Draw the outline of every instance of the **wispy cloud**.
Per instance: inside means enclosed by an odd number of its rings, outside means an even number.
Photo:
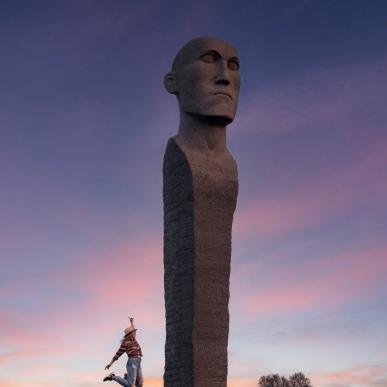
[[[357,210],[363,206],[374,208],[385,208],[385,198],[387,191],[387,141],[383,141],[365,148],[363,152],[352,157],[344,164],[323,173],[306,178],[299,184],[289,187],[287,191],[274,193],[269,195],[251,196],[248,203],[241,206],[236,213],[234,229],[237,238],[245,239],[249,237],[279,235],[292,231],[306,230],[318,225],[327,220],[342,216],[350,211]]]
[[[34,350],[33,349],[29,350],[0,353],[0,364],[2,364],[16,360],[19,361],[30,358],[41,358],[54,356],[66,354],[75,354],[80,348],[56,348],[52,347],[50,348],[45,348]],[[28,340],[26,343],[26,347],[30,346]]]
[[[27,326],[22,315],[26,313],[21,309],[3,308],[0,318],[5,331],[1,334],[3,342],[11,348],[20,348],[28,351],[33,349],[38,350],[46,348],[54,341],[59,348],[77,343],[77,337],[95,335],[102,331],[107,340],[113,338],[118,327],[128,324],[127,318],[128,314],[134,314],[141,328],[146,330],[150,336],[160,330],[164,317],[162,311],[163,300],[162,265],[162,251],[160,241],[155,239],[113,248],[107,251],[78,258],[78,262],[71,261],[59,268],[52,268],[43,282],[38,278],[25,281],[12,289],[6,289],[2,296],[4,304],[16,296],[19,302],[26,303],[40,295],[44,298],[38,301],[44,305],[40,313],[29,317]],[[28,288],[28,296],[19,290]]]
[[[374,62],[351,68],[331,69],[322,69],[307,73],[295,75],[292,79],[281,80],[282,83],[273,83],[261,90],[255,95],[249,97],[238,115],[238,132],[246,134],[263,131],[282,131],[308,127],[313,128],[321,124],[338,127],[354,123],[361,117],[370,119],[369,113],[377,114],[376,119],[382,115],[387,119],[382,106],[385,99],[385,91],[387,87],[387,76],[385,70],[387,62],[385,58]]]
[[[262,313],[271,314],[291,314],[299,311],[312,310],[328,310],[364,298],[385,283],[387,275],[387,250],[384,246],[361,251],[348,251],[334,256],[312,261],[295,262],[274,266],[267,268],[264,281],[256,282],[250,282],[245,278],[245,282],[249,282],[248,290],[243,296],[243,303],[245,312],[252,317]],[[257,276],[256,271],[251,267],[251,279]],[[275,282],[267,280],[275,277]]]
[[[38,381],[40,382],[22,381],[16,381],[14,380],[1,378],[0,381],[0,387],[58,387],[58,385],[54,382],[44,382]]]
[[[361,387],[375,387],[379,386],[381,387],[387,385],[387,366],[359,365],[359,366],[352,368],[317,374],[311,376],[312,381],[318,385],[324,387],[346,387],[355,385]]]

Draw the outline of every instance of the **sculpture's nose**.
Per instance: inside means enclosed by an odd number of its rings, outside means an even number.
[[[225,85],[227,85],[226,86],[230,84],[230,78],[228,72],[228,68],[227,64],[224,60],[220,60],[217,67],[217,72],[216,76],[215,81],[216,84]]]

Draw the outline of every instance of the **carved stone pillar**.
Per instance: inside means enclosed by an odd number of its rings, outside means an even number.
[[[231,250],[231,236],[233,215],[235,210],[238,189],[237,168],[235,161],[226,148],[221,155],[214,155],[210,151],[204,152],[178,143],[172,137],[168,143],[164,158],[163,173],[164,222],[164,276],[166,319],[166,334],[164,386],[172,387],[227,387],[227,353],[229,326],[229,313],[228,309]]]

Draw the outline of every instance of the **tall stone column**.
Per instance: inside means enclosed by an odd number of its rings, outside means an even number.
[[[190,151],[180,147],[173,138],[169,140],[165,154],[163,171],[164,181],[163,193],[164,197],[164,275],[166,315],[166,343],[165,386],[225,387],[227,382],[227,351],[229,327],[229,289],[232,221],[236,203],[238,187],[236,163],[230,155],[219,160],[203,153]]]
[[[237,200],[238,184],[236,163],[226,146],[226,124],[232,121],[239,91],[239,74],[229,63],[235,59],[235,50],[226,43],[214,38],[199,38],[187,44],[181,51],[174,63],[181,61],[175,68],[175,73],[166,74],[179,80],[176,93],[173,83],[166,86],[168,91],[178,94],[178,99],[181,109],[181,122],[178,135],[169,140],[164,157],[163,173],[164,225],[164,281],[166,316],[166,333],[164,387],[226,387],[228,364],[227,354],[229,327],[229,296],[232,222]],[[191,110],[193,105],[201,111],[201,101],[206,101],[205,111],[214,114],[199,116]],[[206,57],[202,58],[209,49],[216,50],[216,61]],[[198,91],[205,91],[198,101],[194,97],[196,81],[199,85]],[[224,63],[231,67],[224,68]],[[182,95],[187,92],[187,99]]]

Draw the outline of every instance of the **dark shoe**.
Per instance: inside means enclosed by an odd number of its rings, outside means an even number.
[[[126,381],[127,377],[127,373],[124,374],[124,378]]]
[[[103,382],[110,381],[112,381],[114,376],[116,375],[113,373],[110,374],[103,379]]]

